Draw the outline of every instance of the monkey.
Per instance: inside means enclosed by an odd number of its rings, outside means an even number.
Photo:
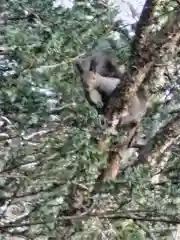
[[[95,60],[93,59],[92,58],[90,65],[89,70],[83,70],[80,64],[76,64],[76,66],[78,70],[81,75],[82,83],[85,90],[88,94],[91,102],[96,108],[104,108],[104,103],[106,103],[109,97],[116,87],[120,82],[120,79],[118,78],[106,77],[101,76],[100,74],[96,72],[96,66],[97,64]]]
[[[115,57],[114,57],[109,54],[102,52],[97,52],[90,56],[85,58],[86,59],[76,59],[74,62],[74,66],[80,76],[85,96],[90,105],[91,105],[96,108],[99,114],[104,114],[105,105],[103,104],[108,101],[109,97],[109,95],[105,94],[107,93],[103,91],[102,92],[100,88],[92,90],[92,88],[90,92],[88,91],[86,81],[83,80],[82,73],[84,72],[88,72],[88,71],[91,67],[91,60],[95,61],[96,63],[96,69],[94,65],[94,67],[96,72],[97,73],[104,77],[117,78],[122,78],[122,74],[117,65],[117,61]]]
[[[76,66],[80,74],[82,83],[85,90],[85,95],[91,105],[92,105],[97,109],[98,113],[103,114],[111,94],[114,91],[118,84],[120,84],[121,80],[120,78],[110,77],[105,77],[98,73],[96,69],[97,69],[98,63],[92,58],[90,65],[88,70],[84,70],[81,66],[80,64],[76,63]],[[130,102],[130,104],[127,108],[121,119],[121,126],[124,125],[135,124],[141,119],[145,112],[147,107],[147,99],[143,90],[143,88],[139,88],[139,89]],[[101,72],[106,72],[103,70],[101,70]],[[111,62],[110,65],[114,65]]]
[[[88,70],[90,67],[91,60],[96,61],[97,65],[96,66],[96,72],[100,74],[102,76],[107,77],[122,78],[122,73],[119,69],[116,58],[111,55],[106,53],[99,52],[97,53],[92,53],[94,54],[90,56],[85,58],[86,59],[80,59],[75,61],[75,68],[78,70],[76,66],[76,64],[80,64],[81,66],[84,70]]]

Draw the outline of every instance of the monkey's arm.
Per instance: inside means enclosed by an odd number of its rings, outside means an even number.
[[[104,115],[104,103],[102,99],[103,107],[103,108],[98,107],[96,103],[99,101],[95,100],[99,98],[97,98],[98,94],[98,93],[93,92],[91,97],[90,94],[87,90],[87,89],[84,88],[85,97],[88,102],[91,106],[95,107],[95,108],[98,112],[98,114],[103,115]],[[94,94],[95,96],[95,97],[93,96]]]
[[[91,100],[97,107],[98,108],[102,108],[104,104],[103,103],[102,98],[99,92],[95,89],[93,89],[93,90],[89,92],[89,96]]]

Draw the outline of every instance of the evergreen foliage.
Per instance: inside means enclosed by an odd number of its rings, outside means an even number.
[[[107,51],[114,52],[119,60],[119,64],[126,63],[130,54],[130,40],[121,32],[126,31],[119,21],[118,40],[113,40],[113,34],[117,27],[116,17],[117,11],[105,1],[84,1],[76,0],[73,8],[54,7],[52,0],[37,1],[23,0],[3,0],[0,7],[0,44],[0,124],[1,128],[0,139],[0,153],[1,157],[0,170],[0,239],[31,239],[39,240],[68,239],[111,239],[134,240],[153,239],[151,232],[159,239],[167,239],[174,226],[163,221],[155,222],[148,221],[148,217],[154,216],[165,219],[170,215],[176,216],[180,209],[179,196],[179,144],[174,145],[164,157],[168,163],[164,170],[164,179],[161,184],[155,184],[152,180],[152,176],[157,174],[159,169],[152,169],[148,166],[139,166],[135,168],[129,168],[115,180],[104,183],[101,196],[90,197],[89,192],[92,190],[100,168],[106,166],[107,154],[102,154],[97,148],[97,144],[91,136],[93,132],[98,133],[102,131],[101,118],[85,99],[82,87],[73,67],[73,62],[77,56],[95,51]],[[163,83],[151,99],[152,105],[143,121],[141,135],[150,136],[164,123],[171,118],[169,111],[178,107],[179,97],[179,74],[177,70],[177,75]],[[97,209],[106,209],[114,217],[88,216],[88,211],[93,207]],[[80,210],[76,214],[87,213],[87,216],[77,218],[72,224],[67,217],[72,216],[75,208]],[[166,92],[170,87],[171,99],[165,106]],[[142,214],[146,220],[139,223],[134,215]],[[78,187],[82,190],[76,192]],[[116,213],[120,216],[115,217]]]

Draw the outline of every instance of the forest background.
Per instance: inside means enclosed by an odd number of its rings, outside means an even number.
[[[179,143],[180,129],[179,95],[180,83],[179,73],[180,13],[180,4],[178,0],[147,0],[140,17],[131,3],[127,2],[130,13],[137,24],[124,24],[117,16],[119,11],[106,1],[87,1],[76,0],[71,8],[55,6],[52,0],[37,1],[25,0],[20,1],[3,0],[0,6],[0,143],[0,239],[24,240],[83,239],[120,239],[124,240],[145,239],[177,239],[180,235],[180,217],[179,213],[180,205],[179,163],[180,149]],[[130,77],[123,89],[119,87],[110,102],[110,109],[121,112],[128,103],[130,95],[134,93],[139,85],[143,86],[148,96],[149,103],[147,111],[141,122],[136,135],[136,146],[120,149],[118,153],[112,153],[107,149],[100,152],[97,141],[101,141],[104,129],[101,123],[101,117],[93,107],[86,101],[81,83],[73,66],[73,61],[87,53],[92,54],[97,51],[114,53],[118,59],[118,63]],[[121,129],[116,141],[122,143],[130,131]],[[111,178],[106,179],[107,174],[99,178],[103,168]],[[118,106],[114,107],[114,99],[118,101]],[[112,172],[116,164],[115,174]],[[100,181],[100,186],[94,190]],[[129,28],[134,35],[129,33]]]

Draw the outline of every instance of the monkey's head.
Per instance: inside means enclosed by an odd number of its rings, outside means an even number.
[[[84,84],[84,86],[89,92],[96,88],[97,83],[96,79],[98,74],[96,72],[96,64],[95,60],[91,60],[91,61],[90,65],[89,70],[85,70],[81,67],[80,63],[76,63],[76,66],[81,76],[83,84]]]

